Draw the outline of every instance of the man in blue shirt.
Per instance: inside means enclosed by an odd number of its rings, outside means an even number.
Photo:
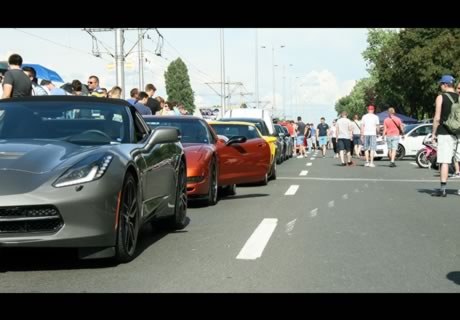
[[[138,101],[134,106],[139,112],[142,115],[152,115],[152,113],[151,109],[146,106],[149,97],[148,94],[145,92],[140,92],[138,97]]]

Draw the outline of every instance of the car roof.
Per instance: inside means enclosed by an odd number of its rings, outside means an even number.
[[[236,121],[211,121],[207,122],[211,125],[214,124],[231,125],[246,125],[256,127],[256,125],[255,124],[250,122]]]
[[[47,96],[36,96],[15,98],[3,99],[0,100],[0,103],[28,102],[90,102],[106,104],[111,104],[111,105],[115,104],[123,106],[131,106],[131,104],[125,100],[121,99],[103,98],[89,96],[85,96],[59,95],[49,95]]]
[[[231,118],[225,118],[219,119],[219,121],[232,122],[263,122],[265,121],[261,118],[251,118],[237,117],[233,118],[233,117]]]
[[[206,122],[202,118],[194,116],[182,116],[184,115],[176,116],[159,116],[147,115],[143,115],[143,118],[146,120],[171,120],[190,121],[194,120],[192,121],[200,120]]]

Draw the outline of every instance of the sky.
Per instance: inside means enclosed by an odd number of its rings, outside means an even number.
[[[348,28],[305,29],[231,28],[224,30],[225,73],[231,95],[227,105],[239,105],[245,101],[249,106],[256,106],[256,53],[258,58],[259,106],[275,111],[276,116],[285,114],[290,120],[301,115],[304,121],[317,123],[322,115],[329,123],[336,115],[334,105],[339,98],[350,93],[356,81],[368,75],[362,53],[366,48],[367,30]],[[32,29],[5,28],[0,30],[2,45],[0,52],[0,61],[6,60],[11,53],[19,53],[26,63],[41,64],[59,73],[67,83],[76,78],[85,83],[91,74],[99,75],[101,86],[109,89],[117,83],[114,65],[115,32],[111,31],[95,33],[100,57],[93,55],[95,47],[91,35],[82,29],[69,28],[49,29],[38,28]],[[214,82],[221,82],[220,28],[157,28],[164,40],[162,47],[155,29],[148,30],[144,39],[144,83],[153,83],[157,88],[157,95],[167,98],[164,81],[164,73],[169,63],[180,57],[187,65],[192,87],[195,93],[195,106],[208,107],[221,104],[220,84],[208,84]],[[132,48],[125,65],[125,86],[127,99],[131,88],[139,87],[138,67],[137,30],[126,30],[124,49],[126,54]],[[157,48],[161,46],[161,56],[156,56]],[[273,84],[273,69],[276,75]]]

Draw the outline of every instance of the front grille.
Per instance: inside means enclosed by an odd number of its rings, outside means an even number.
[[[0,233],[18,233],[41,232],[47,232],[58,231],[63,225],[63,220],[58,210],[53,206],[26,206],[24,207],[0,207]]]

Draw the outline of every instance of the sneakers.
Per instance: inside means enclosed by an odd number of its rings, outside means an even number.
[[[366,167],[369,167],[370,163],[369,165],[369,162],[367,162],[363,165]]]
[[[394,162],[390,162],[389,168],[390,167],[396,167],[396,164]]]
[[[297,159],[304,158],[304,156],[302,155],[300,155],[296,157],[299,158]]]
[[[346,163],[341,163],[341,166],[346,166]]]
[[[451,178],[455,179],[459,179],[460,177],[460,173],[456,173],[452,175]]]
[[[438,197],[446,197],[446,194],[447,196],[446,190],[436,189],[431,195],[431,196]]]
[[[348,166],[352,166],[353,164],[352,160],[351,162],[348,162],[347,164]]]
[[[375,164],[371,163],[370,162],[369,167],[374,168],[376,167]]]

